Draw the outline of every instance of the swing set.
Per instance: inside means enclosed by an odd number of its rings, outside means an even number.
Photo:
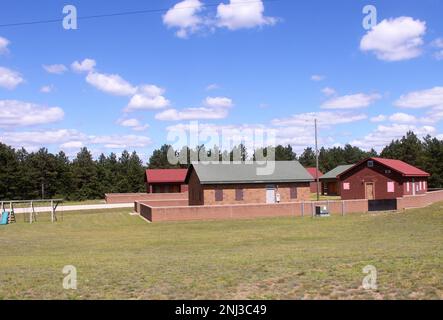
[[[40,200],[20,200],[4,201],[0,201],[0,225],[6,225],[12,223],[16,223],[16,213],[23,213],[24,221],[30,223],[37,222],[37,217],[38,213],[49,211],[51,216],[51,222],[53,223],[58,221],[57,214],[57,209],[59,205],[63,203],[64,199],[42,199]],[[45,207],[41,206],[36,209],[35,204],[47,203],[50,204],[49,207]],[[61,218],[63,222],[63,210],[61,210]],[[9,210],[5,209],[8,205]],[[19,204],[23,204],[22,206]]]

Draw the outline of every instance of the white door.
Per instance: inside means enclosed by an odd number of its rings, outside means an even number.
[[[266,191],[266,203],[270,203],[271,204],[276,202],[275,197],[275,189],[273,188],[267,188]]]

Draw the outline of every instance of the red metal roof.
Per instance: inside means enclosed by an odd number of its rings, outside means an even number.
[[[391,159],[379,158],[374,157],[373,160],[378,162],[388,167],[401,173],[402,175],[407,176],[430,176],[430,174],[420,169],[400,160]]]
[[[185,181],[186,176],[187,172],[187,169],[147,169],[146,172],[146,178],[149,184],[150,183],[184,183]]]
[[[306,168],[306,169],[313,178],[316,178],[316,171],[317,171],[315,167],[308,167],[310,168]],[[319,169],[318,172],[318,177],[321,177],[323,174]]]
[[[354,165],[354,166],[343,172],[338,176],[340,176],[356,167],[362,163],[367,162],[365,161],[372,160],[378,162],[383,165],[389,168],[398,172],[404,176],[422,177],[426,176],[430,176],[430,174],[420,169],[400,160],[381,158],[376,157],[372,157],[363,160]]]

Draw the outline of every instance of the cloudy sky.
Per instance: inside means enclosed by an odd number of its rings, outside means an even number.
[[[365,1],[260,1],[256,0],[112,1],[70,1],[78,9],[78,30],[65,30],[62,25],[64,1],[41,1],[5,0],[0,3],[0,141],[16,147],[25,147],[31,150],[44,146],[55,152],[61,149],[73,156],[83,145],[98,153],[120,152],[124,149],[135,150],[145,156],[167,141],[168,133],[189,126],[190,121],[198,120],[201,129],[234,133],[244,129],[273,129],[280,144],[291,144],[298,151],[313,144],[313,119],[318,118],[320,130],[320,144],[326,147],[351,143],[365,149],[373,147],[378,150],[392,139],[400,137],[409,129],[421,135],[430,134],[443,137],[443,2],[435,0],[413,1],[371,1],[377,10],[377,22],[368,29],[363,26]],[[89,19],[80,18],[97,15],[139,11],[146,10],[135,14]],[[47,23],[12,25],[17,23],[58,19]]]

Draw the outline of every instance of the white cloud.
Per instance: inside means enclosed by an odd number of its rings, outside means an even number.
[[[311,80],[314,81],[318,81],[316,82],[324,80],[326,77],[323,75],[321,75],[315,74],[311,76]]]
[[[413,123],[418,121],[416,117],[415,116],[404,113],[395,113],[389,117],[389,120],[395,123]]]
[[[24,131],[20,132],[16,131],[10,132],[2,132],[2,142],[6,143],[15,147],[23,147],[33,149],[35,149],[41,146],[46,146],[50,144],[57,144],[64,143],[72,141],[83,141],[88,137],[76,130],[60,129],[61,130],[45,131]]]
[[[46,124],[62,120],[64,116],[64,113],[62,109],[58,107],[48,107],[42,106],[32,103],[14,100],[0,100],[0,127],[17,127],[35,125]]]
[[[54,64],[52,65],[43,65],[43,67],[48,73],[55,74],[62,74],[68,70],[66,66],[62,64]]]
[[[378,59],[386,61],[396,61],[412,59],[421,55],[422,51],[421,46],[424,44],[423,37],[426,31],[426,24],[424,21],[416,20],[410,17],[398,17],[382,21],[366,33],[362,38],[360,44],[360,49],[363,51],[372,51]]]
[[[366,119],[368,117],[364,114],[355,114],[347,112],[336,112],[322,111],[320,112],[313,112],[296,114],[289,117],[283,118],[274,119],[270,122],[274,125],[279,126],[312,126],[314,122],[314,119],[317,119],[319,126],[324,126],[328,127],[332,125],[342,124],[349,123]]]
[[[15,131],[2,133],[2,142],[18,148],[24,147],[30,150],[34,150],[40,147],[57,144],[63,149],[73,149],[88,145],[99,145],[105,148],[115,149],[116,148],[129,148],[146,147],[153,143],[149,137],[137,135],[103,135],[97,136],[91,135],[89,136],[77,130],[67,129],[58,129],[60,130],[32,131],[19,132]]]
[[[205,100],[205,104],[210,107],[215,108],[229,108],[233,106],[233,104],[232,99],[225,97],[207,97]]]
[[[41,87],[40,90],[41,93],[50,93],[54,90],[54,86],[52,84],[50,85],[46,85]]]
[[[133,86],[128,82],[118,75],[116,74],[106,74],[95,72],[91,72],[87,75],[86,80],[87,82],[99,90],[114,95],[122,96],[126,96],[135,94],[137,88]]]
[[[123,112],[131,112],[137,110],[148,110],[161,109],[166,107],[170,105],[170,101],[163,96],[165,90],[161,88],[154,85],[142,85],[137,88],[136,93],[132,97]]]
[[[71,69],[75,72],[81,73],[84,72],[92,72],[94,69],[96,65],[96,61],[92,59],[87,58],[80,62],[78,61],[74,61],[71,65]]]
[[[0,87],[7,88],[5,89],[11,90],[15,89],[18,85],[24,82],[24,80],[21,75],[21,74],[13,70],[4,67],[0,67]]]
[[[3,37],[0,37],[0,55],[3,54],[8,53],[8,46],[10,43],[11,42],[7,39]]]
[[[378,94],[369,94],[357,93],[359,94],[346,95],[332,98],[323,103],[321,107],[324,109],[350,109],[367,107],[375,101],[382,97]]]
[[[402,95],[398,100],[394,102],[394,105],[398,107],[409,108],[419,108],[436,107],[443,106],[443,87],[434,87],[434,88],[418,91],[411,92],[405,95]]]
[[[169,109],[155,115],[156,120],[168,121],[191,120],[213,119],[211,120],[227,118],[228,114],[228,109],[232,107],[233,103],[232,99],[225,97],[207,97],[203,103],[206,106],[200,107],[187,108],[180,111],[176,109]]]
[[[273,17],[268,17],[264,16],[264,5],[262,1],[257,1],[248,3],[243,0],[230,0],[228,4],[221,3],[217,8],[217,25],[220,27],[225,27],[231,30],[235,30],[243,28],[251,28],[268,25],[273,25],[279,20]]]
[[[140,147],[145,147],[151,144],[152,142],[150,138],[145,136],[133,135],[105,135],[101,136],[89,136],[88,143],[93,144],[98,144],[102,145],[106,148],[115,149],[121,148]]]
[[[72,141],[61,144],[60,147],[62,149],[79,149],[83,147],[84,147],[84,143],[81,141]]]
[[[267,25],[273,25],[277,23],[278,19],[274,17],[268,17],[264,15],[264,8],[263,1],[257,0],[253,1],[235,0],[230,0],[228,4],[220,3],[217,7],[216,14],[210,13],[203,16],[203,11],[205,7],[202,1],[198,0],[185,0],[176,4],[163,15],[163,23],[169,28],[177,28],[176,36],[182,38],[188,38],[190,35],[202,30],[208,30],[212,31],[218,28],[227,28],[230,30],[259,27]]]
[[[322,89],[322,93],[327,96],[331,96],[336,94],[336,90],[332,88],[328,87],[326,87]]]
[[[220,86],[218,84],[214,83],[213,84],[209,84],[205,89],[207,90],[205,91],[210,91],[215,90],[220,88]]]
[[[198,13],[203,10],[203,3],[198,0],[185,0],[176,4],[163,15],[163,23],[170,28],[178,28],[176,35],[181,38],[187,38],[191,34],[199,30],[204,22],[203,18],[199,17]]]
[[[430,126],[426,126],[418,127],[414,125],[402,124],[394,124],[389,126],[380,125],[372,132],[368,134],[361,139],[357,139],[350,142],[350,144],[367,150],[373,148],[379,151],[393,140],[398,139],[405,135],[408,131],[412,131],[420,137],[426,136],[427,134],[434,135],[436,131],[435,127]]]
[[[387,117],[385,115],[381,115],[380,113],[380,115],[373,117],[370,118],[370,121],[373,122],[383,122],[387,120]]]
[[[142,125],[139,120],[134,118],[129,118],[131,119],[121,119],[117,121],[117,123],[124,127],[128,127],[134,130],[135,131],[142,131],[146,130],[149,126],[148,124]]]
[[[187,108],[180,111],[173,109],[169,109],[155,115],[155,119],[165,121],[193,120],[212,119],[221,119],[226,118],[228,114],[228,110],[221,108],[214,108],[199,107],[197,108]]]

